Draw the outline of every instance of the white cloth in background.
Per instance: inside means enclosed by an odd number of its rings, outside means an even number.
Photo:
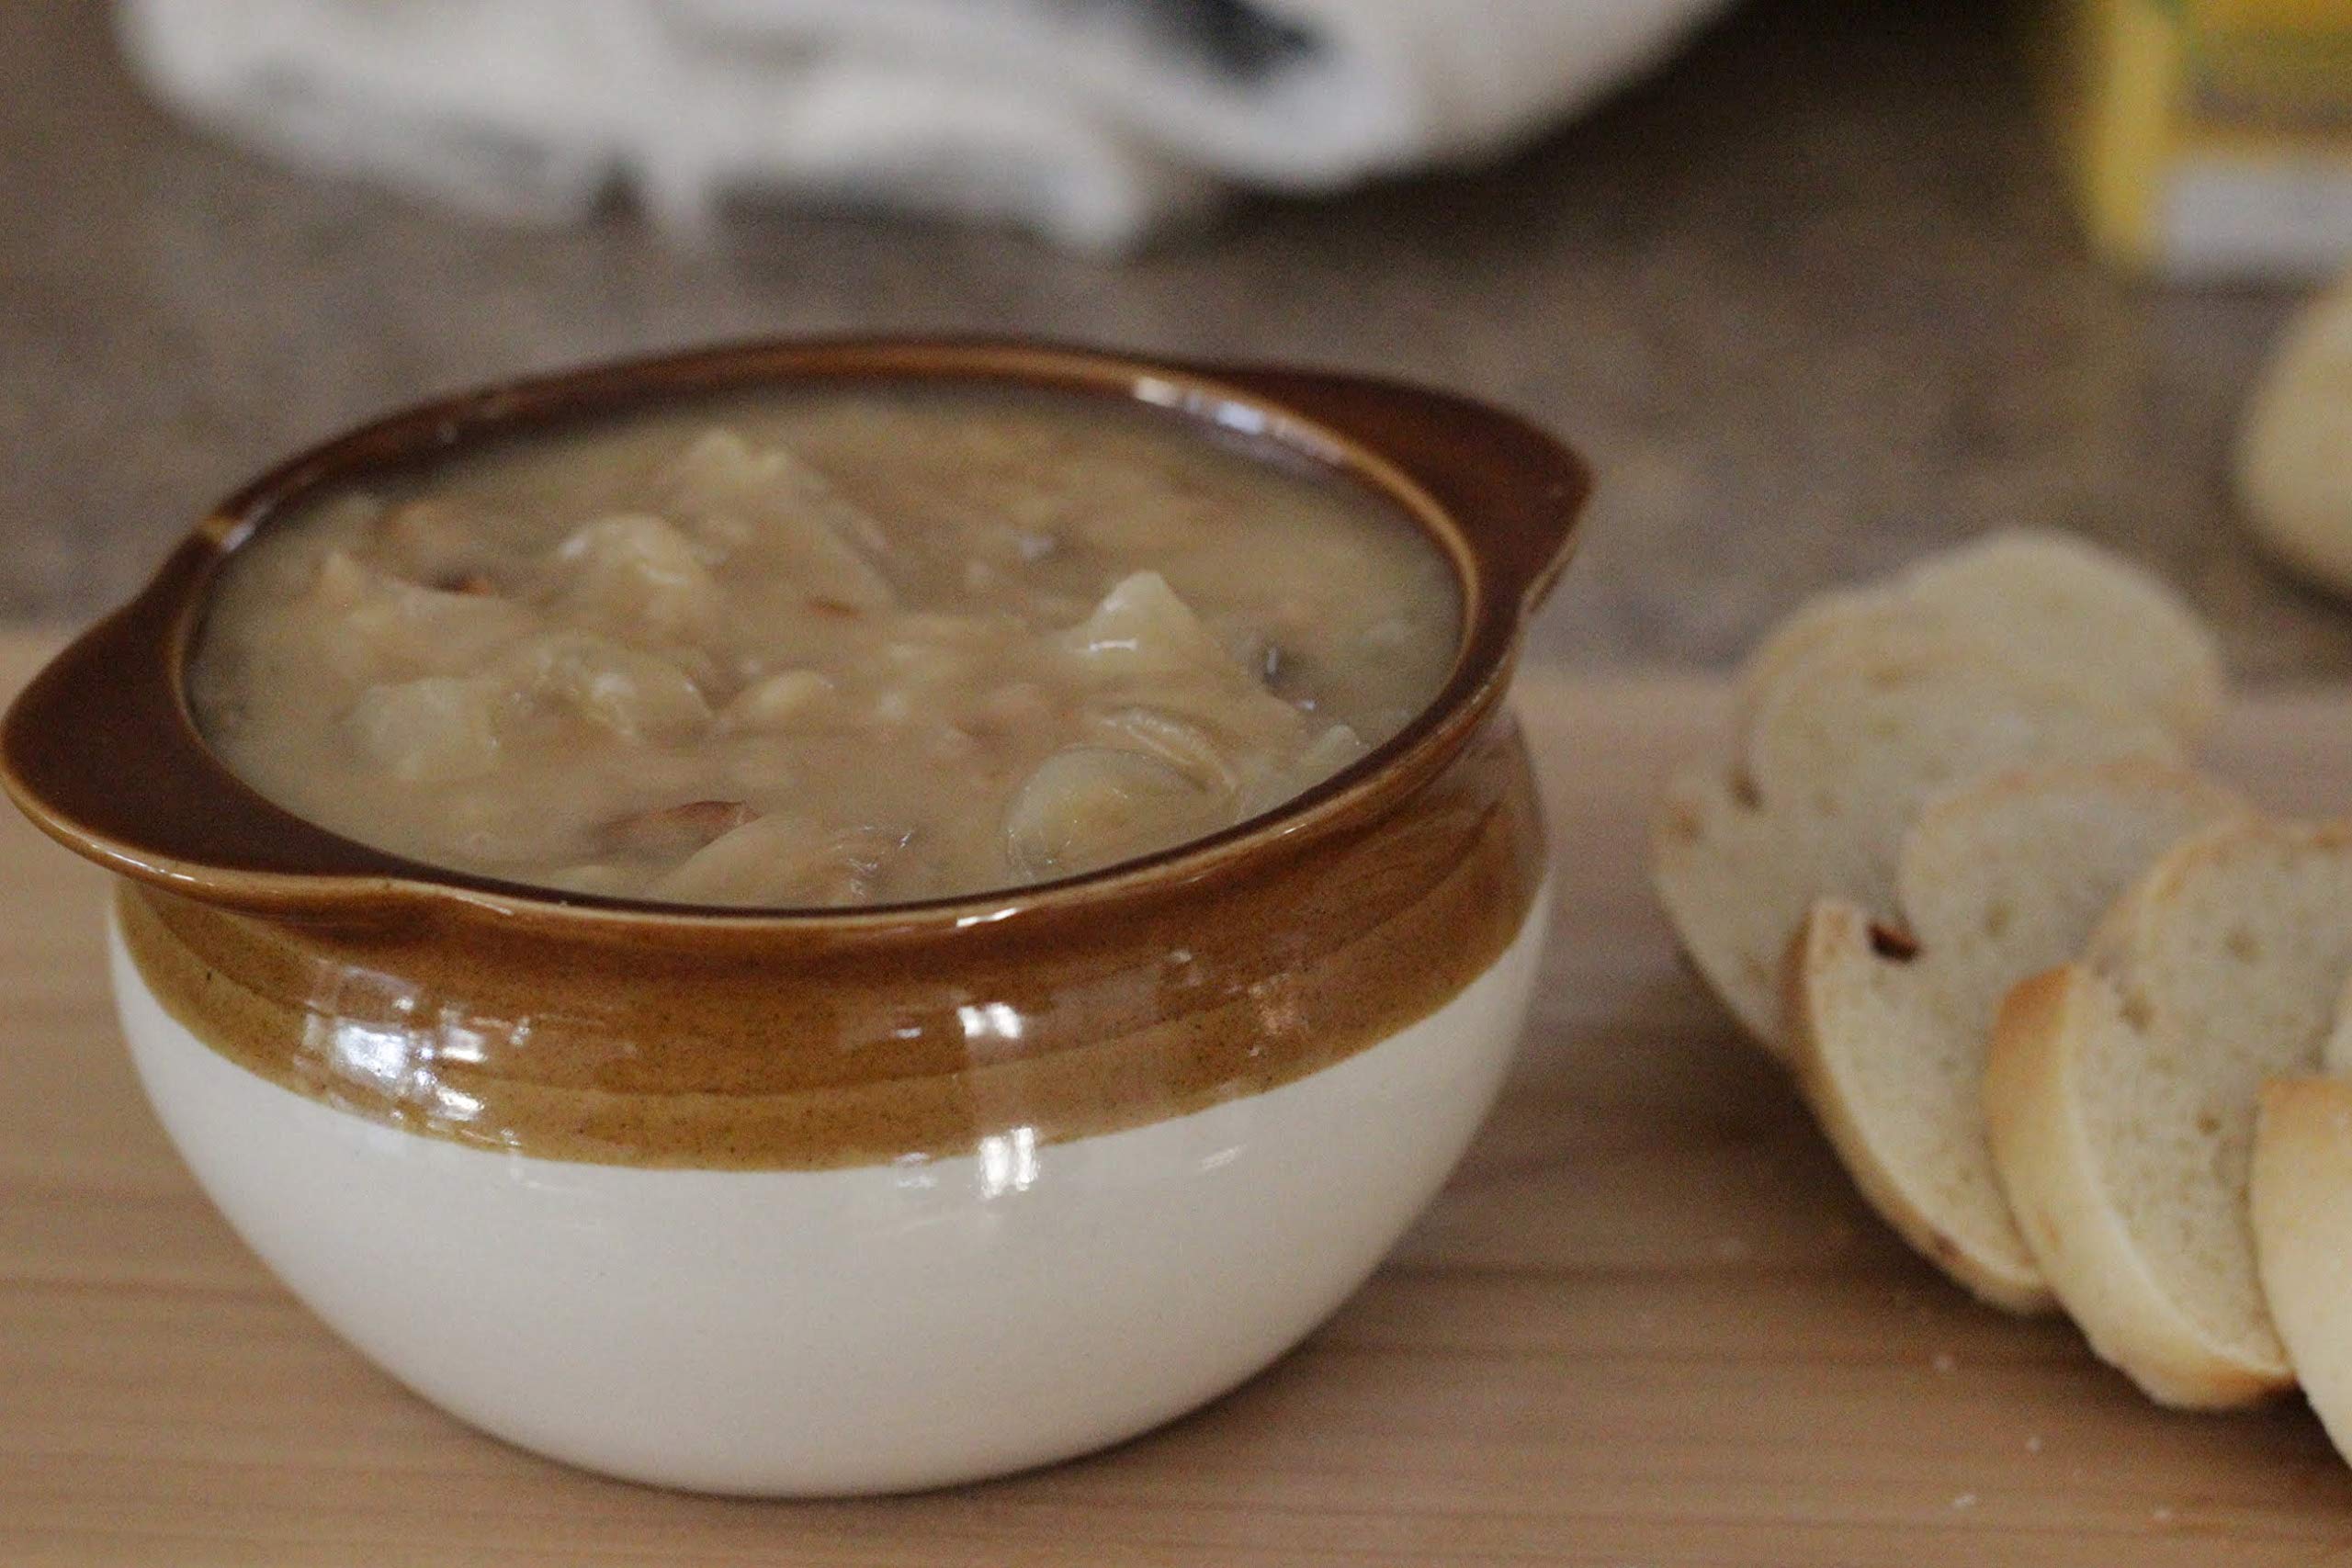
[[[1476,159],[1526,137],[1656,62],[1721,0],[119,0],[126,53],[155,92],[193,117],[282,158],[418,189],[511,220],[554,222],[582,218],[616,186],[630,186],[660,220],[688,231],[707,227],[728,198],[813,193],[949,215],[1016,221],[1078,247],[1121,248],[1239,186],[1293,191],[1328,190],[1414,165]]]

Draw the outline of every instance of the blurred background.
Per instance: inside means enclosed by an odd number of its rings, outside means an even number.
[[[1962,0],[1500,0],[1489,8],[1367,0],[879,0],[812,66],[840,0],[701,0],[700,59],[637,48],[628,5],[524,6],[490,30],[466,0],[144,0],[117,18],[95,0],[34,0],[0,12],[0,614],[23,621],[81,618],[126,594],[207,502],[267,459],[391,405],[481,379],[736,335],[877,330],[1031,332],[1165,353],[1305,361],[1434,381],[1521,411],[1582,446],[1602,476],[1586,554],[1537,631],[1540,654],[1583,663],[1724,663],[1804,592],[2003,523],[2063,526],[2123,547],[2166,573],[2215,618],[2245,677],[2335,676],[2352,669],[2352,613],[2267,566],[2238,528],[2229,468],[2240,411],[2276,333],[2340,253],[2340,190],[2200,186],[2202,238],[2134,216],[2135,124],[2084,109],[2133,105],[2150,39],[2073,35],[2059,0],[2018,10]],[[2239,117],[2233,138],[2344,131],[2341,104]],[[2299,27],[2352,36],[2341,0],[2293,0]],[[954,67],[1003,38],[1026,52],[967,81]],[[859,31],[891,11],[914,16],[906,39]],[[785,79],[797,119],[760,118]],[[2241,89],[2222,73],[2200,90],[2209,107]]]

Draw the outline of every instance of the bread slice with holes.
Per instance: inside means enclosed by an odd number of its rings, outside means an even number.
[[[2287,1356],[2263,1302],[2246,1201],[2256,1100],[2265,1080],[2315,1069],[2352,965],[2352,824],[2243,821],[2206,830],[2165,853],[2102,921],[2085,960],[2030,979],[2011,993],[1996,1022],[1984,1088],[1987,1136],[2000,1180],[2034,1261],[2097,1351],[2165,1404],[2214,1408],[2250,1404],[2292,1384]]]
[[[2256,1127],[2249,1183],[2250,1214],[2261,1284],[2270,1316],[2306,1396],[2341,1453],[2352,1460],[2352,1083],[2334,1077],[2275,1080],[2263,1089]]]
[[[1866,638],[1831,638],[1795,660],[1759,698],[1736,762],[1690,768],[1669,778],[1653,829],[1653,879],[1689,957],[1749,1033],[1784,1055],[1782,966],[1815,899],[1836,897],[1883,922],[1895,920],[1894,870],[1901,836],[1926,799],[1991,771],[2041,763],[2098,762],[2130,758],[2177,761],[2184,742],[2167,719],[2093,691],[2070,671],[2016,658],[1997,644],[1948,626],[1888,624]]]
[[[2015,1312],[2044,1310],[2052,1298],[2007,1209],[1985,1137],[1981,1088],[1995,1016],[2013,984],[2079,955],[2106,908],[2172,843],[2245,810],[2233,793],[2170,764],[2133,761],[1998,773],[1928,805],[1903,839],[1896,872],[1897,930],[1878,924],[1860,905],[1832,898],[1814,906],[1789,966],[1786,1016],[1799,1080],[1825,1131],[1864,1195],[1910,1245],[1983,1300]]]
[[[2177,757],[2217,713],[2224,684],[2212,637],[2171,592],[2143,571],[2064,535],[2002,533],[1925,563],[1883,585],[1838,590],[1811,601],[1757,649],[1736,682],[1733,755],[1727,761],[1684,770],[1668,782],[1653,828],[1654,881],[1688,957],[1750,1035],[1784,1055],[1783,976],[1788,950],[1815,897],[1831,895],[1891,920],[1895,846],[1919,801],[1982,772],[2030,763]]]
[[[2043,530],[2008,530],[1932,558],[1880,585],[1833,591],[1810,601],[1781,624],[1750,656],[1736,685],[1742,734],[1774,684],[1808,657],[1833,645],[1877,642],[1890,627],[1928,626],[1966,633],[1996,644],[2013,658],[2049,668],[2117,704],[2161,716],[2185,738],[2195,738],[2217,717],[2226,692],[2223,666],[2214,637],[2179,596],[2153,574],[2072,536]]]

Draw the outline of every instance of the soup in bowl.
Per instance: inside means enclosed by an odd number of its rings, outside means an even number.
[[[695,904],[829,907],[978,894],[1077,874],[1181,843],[1269,811],[1396,735],[1442,683],[1457,637],[1455,587],[1442,552],[1385,499],[1078,393],[905,386],[729,397],[465,454],[392,480],[325,490],[225,567],[189,670],[198,727],[231,770],[298,816],[427,863],[560,888]]]
[[[1564,564],[1586,477],[1572,455],[1515,418],[1440,392],[1347,376],[1159,363],[1037,344],[867,341],[741,345],[486,389],[397,415],[288,461],[207,518],[140,597],[69,647],[9,711],[0,744],[9,790],[42,828],[117,874],[113,975],[127,1037],[156,1113],[222,1213],[300,1298],[390,1374],[470,1423],[545,1454],[639,1481],[750,1495],[912,1489],[1001,1473],[1113,1443],[1211,1399],[1299,1340],[1356,1287],[1445,1179],[1500,1084],[1534,984],[1550,884],[1532,776],[1503,701],[1524,617]]]

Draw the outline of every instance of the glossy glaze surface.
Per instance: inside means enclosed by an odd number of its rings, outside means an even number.
[[[1169,367],[1047,345],[858,341],[740,345],[489,389],[408,411],[290,460],[223,503],[131,605],[83,637],[33,682],[0,724],[0,776],[39,825],[126,877],[126,939],[165,1006],[214,1047],[276,1083],[396,1126],[560,1157],[656,1165],[813,1168],[966,1150],[991,1127],[973,1104],[1014,1102],[1049,1141],[1129,1126],[1296,1079],[1431,1013],[1493,960],[1524,917],[1544,855],[1524,756],[1498,709],[1524,615],[1561,570],[1587,477],[1573,455],[1506,414],[1421,388],[1280,369]],[[1242,433],[1267,461],[1369,490],[1416,524],[1453,570],[1461,637],[1443,690],[1387,744],[1265,818],[1113,868],[995,896],[833,911],[736,913],[541,890],[423,865],[327,831],[273,805],[223,769],[192,720],[184,681],[221,570],[245,547],[269,547],[317,500],[435,470],[456,453],[758,389],[838,398],[918,385],[943,397],[990,387],[1102,405],[1107,416],[1190,421],[1206,442]]]
[[[1114,1443],[1212,1398],[1283,1352],[1351,1292],[1442,1183],[1491,1101],[1521,1031],[1549,912],[1540,897],[1496,960],[1437,1010],[1359,1054],[1283,1086],[1119,1132],[1053,1142],[1017,1097],[975,1099],[970,1115],[989,1132],[966,1154],[823,1171],[653,1170],[539,1159],[413,1135],[282,1090],[211,1051],[163,1010],[118,944],[117,998],[146,1090],[191,1170],[251,1247],[328,1323],[414,1391],[500,1437],[555,1457],[635,1480],[713,1491],[797,1495],[901,1490],[994,1475]]]
[[[565,1159],[705,1168],[816,1168],[967,1153],[1013,1115],[1046,1143],[1129,1126],[1270,1089],[1343,1059],[1433,1011],[1493,963],[1528,917],[1544,865],[1544,834],[1528,762],[1515,726],[1498,720],[1435,779],[1374,826],[1208,887],[1136,890],[1066,918],[1013,912],[941,935],[916,928],[848,940],[813,926],[748,930],[682,953],[556,926],[480,920],[457,931],[415,923],[335,928],[257,919],[129,883],[119,897],[125,945],[163,1007],[225,1056],[270,1081],[368,1119],[460,1142]]]
[[[53,836],[128,876],[126,934],[165,1005],[218,1049],[276,1083],[396,1126],[561,1157],[656,1165],[813,1168],[967,1150],[992,1127],[974,1104],[1013,1104],[1049,1141],[1132,1125],[1282,1084],[1364,1048],[1442,1005],[1498,953],[1525,914],[1544,856],[1523,755],[1498,710],[1524,613],[1560,570],[1586,477],[1573,455],[1509,416],[1439,393],[1364,379],[1264,369],[1202,371],[1031,344],[855,342],[744,345],[487,389],[397,415],[287,463],[222,505],[133,604],[76,642],[11,707],[0,740],[10,791]],[[849,910],[737,914],[531,889],[411,862],[328,832],[274,806],[224,771],[193,726],[181,682],[220,566],[320,495],[432,467],[454,448],[752,388],[853,389],[926,379],[944,389],[997,385],[1160,411],[1387,496],[1453,566],[1462,637],[1442,692],[1388,744],[1261,821],[1104,871],[991,897]]]

